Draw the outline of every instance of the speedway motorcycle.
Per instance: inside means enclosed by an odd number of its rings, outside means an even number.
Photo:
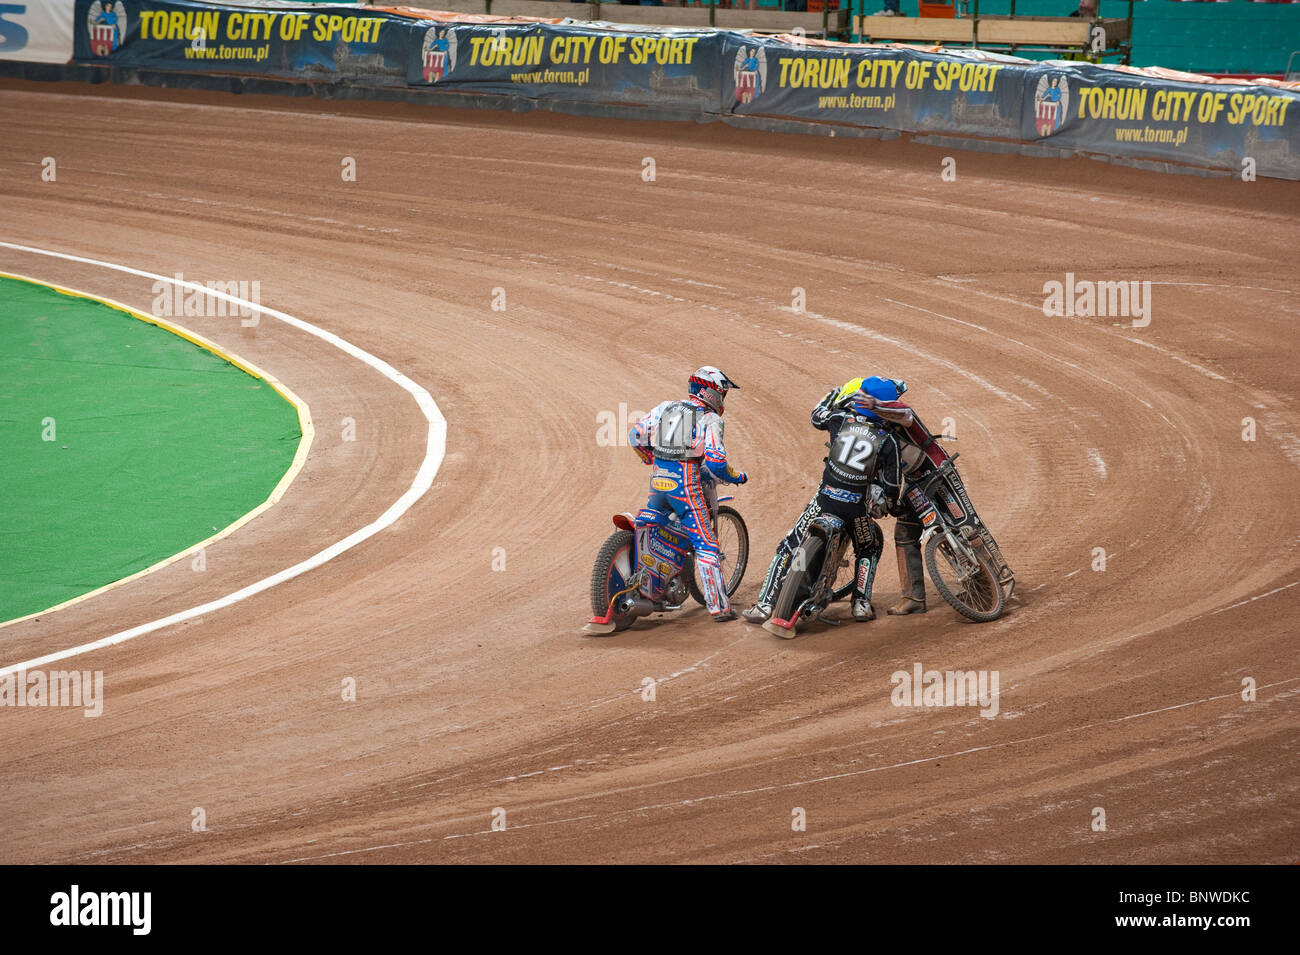
[[[603,543],[593,567],[590,590],[593,615],[583,631],[604,635],[628,629],[638,617],[679,610],[690,596],[700,605],[707,605],[696,571],[690,536],[674,514],[665,526],[655,527],[647,553],[638,553],[633,514],[624,512],[611,517],[616,530]],[[703,485],[719,549],[722,576],[728,596],[733,595],[742,581],[749,555],[749,537],[747,527],[739,512],[724,503],[733,500],[731,496],[718,497],[715,483]]]
[[[908,483],[904,493],[923,526],[922,544],[926,569],[940,595],[958,612],[977,623],[998,620],[1014,590],[1015,578],[990,531],[974,510],[954,463],[957,453]],[[813,520],[806,538],[792,558],[791,567],[765,628],[784,637],[793,637],[799,623],[822,614],[834,602],[848,598],[853,590],[851,563],[844,554],[851,545],[850,530],[844,521],[826,513]],[[788,622],[785,628],[776,621]]]

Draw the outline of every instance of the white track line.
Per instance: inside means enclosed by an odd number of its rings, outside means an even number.
[[[1300,581],[1296,581],[1262,594],[1259,594],[1233,604],[1211,612],[1201,616],[1209,616],[1214,615],[1234,609],[1283,591],[1287,590],[1300,584]],[[1192,619],[1193,620],[1200,619],[1200,616]],[[1189,623],[1193,621],[1186,621],[1183,623]]]
[[[223,609],[318,567],[389,527],[429,490],[445,455],[447,422],[428,392],[384,361],[330,332],[280,311],[253,303],[199,284],[103,261],[1,241],[0,247],[99,267],[192,289],[239,306],[250,308],[323,340],[368,365],[412,395],[429,423],[426,453],[414,480],[407,491],[376,520],[302,562],[218,599],[92,642],[0,668],[0,676],[45,665],[53,662],[122,643],[172,625]]]

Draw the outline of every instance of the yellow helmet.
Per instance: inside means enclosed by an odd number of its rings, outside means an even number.
[[[860,390],[865,379],[861,376],[850,380],[842,386],[836,396],[834,404],[838,404],[850,398]]]

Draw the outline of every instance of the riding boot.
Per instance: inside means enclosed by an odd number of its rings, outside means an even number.
[[[899,602],[887,610],[890,615],[902,615],[925,612],[926,608],[922,560],[919,545],[901,545],[896,545],[896,550],[902,596]]]
[[[736,620],[736,613],[731,608],[716,554],[696,552],[697,567],[707,608],[716,621]]]
[[[854,590],[852,602],[852,613],[854,620],[862,622],[875,619],[875,613],[871,603],[871,596],[873,587],[875,571],[878,561],[870,558],[863,558],[857,561]]]

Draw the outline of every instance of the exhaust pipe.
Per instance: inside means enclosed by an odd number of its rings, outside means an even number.
[[[645,598],[628,595],[619,601],[617,606],[619,615],[630,615],[636,617],[645,616],[659,611],[663,609]]]
[[[666,609],[660,604],[656,604],[643,598],[626,595],[615,602],[607,617],[594,617],[583,627],[583,631],[588,633],[604,635],[615,632],[616,626],[610,619],[615,612],[620,616],[628,616],[639,617],[662,611]]]

